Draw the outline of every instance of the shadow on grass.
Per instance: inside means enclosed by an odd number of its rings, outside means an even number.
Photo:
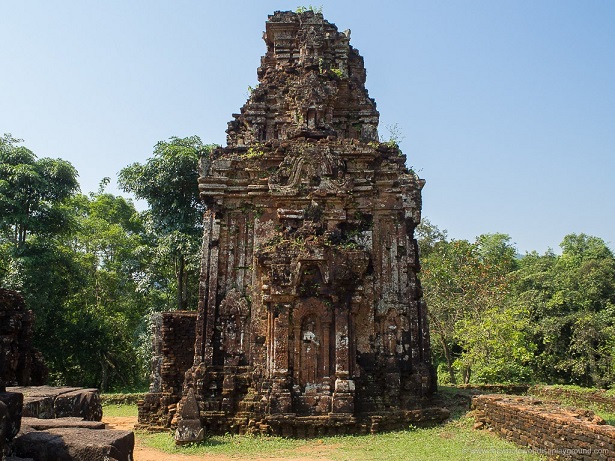
[[[226,455],[241,456],[256,453],[269,453],[277,451],[286,451],[296,449],[308,443],[304,440],[290,439],[256,435],[252,436],[246,435],[214,435],[206,436],[204,440],[200,442],[176,445],[172,432],[153,433],[141,433],[140,437],[146,446],[172,454],[205,455]]]
[[[450,413],[450,417],[449,420],[458,420],[465,416],[470,409],[471,399],[473,394],[471,390],[467,389],[461,389],[451,386],[438,386],[438,395],[441,399],[445,407],[449,409]]]
[[[175,443],[175,447],[179,450],[184,449],[193,449],[219,447],[228,444],[233,444],[232,440],[224,440],[216,439],[209,437],[205,437],[205,439],[199,442],[194,442],[178,444]],[[174,441],[174,435],[172,434],[171,436]]]

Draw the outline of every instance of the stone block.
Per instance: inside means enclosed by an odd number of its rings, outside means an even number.
[[[21,393],[8,392],[0,393],[0,402],[4,403],[6,417],[4,425],[4,440],[9,441],[13,439],[18,434],[20,430],[22,414],[23,397]]]
[[[200,413],[193,389],[190,388],[184,400],[180,413],[181,418],[179,422],[175,435],[176,444],[183,444],[202,441],[204,438],[205,432],[200,420]]]
[[[11,391],[23,393],[24,397],[23,415],[29,417],[48,419],[63,417],[80,417],[87,420],[98,421],[102,420],[102,407],[99,393],[97,389],[88,389],[72,387],[32,386],[30,387],[12,387],[6,388]]]
[[[47,419],[54,418],[55,416],[54,403],[56,396],[64,392],[69,392],[79,389],[72,387],[31,386],[33,387],[22,386],[24,387],[10,387],[6,389],[13,392],[18,392],[23,394],[23,416]]]
[[[134,448],[134,434],[129,431],[96,430],[81,428],[57,428],[44,431],[33,431],[18,436],[14,441],[14,451],[17,456],[24,458],[31,458],[35,461],[132,461]]]
[[[100,421],[102,418],[102,407],[100,399],[100,395],[98,389],[80,389],[60,394],[55,398],[54,405],[55,418],[70,417],[81,417],[85,420],[92,421]]]
[[[205,431],[201,424],[200,420],[181,420],[179,423],[175,433],[175,440],[178,445],[197,442],[204,440]]]
[[[105,429],[105,423],[98,421],[91,421],[85,420],[79,417],[68,417],[49,419],[44,419],[28,417],[22,417],[22,432],[26,426],[36,431],[58,428],[77,428],[100,429]]]

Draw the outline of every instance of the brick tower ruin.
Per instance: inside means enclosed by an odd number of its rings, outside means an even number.
[[[420,221],[422,180],[405,166],[406,159],[395,143],[380,143],[377,131],[379,114],[365,87],[366,73],[361,55],[349,44],[350,32],[340,32],[319,13],[308,11],[302,13],[276,12],[267,20],[264,38],[268,49],[258,70],[259,83],[227,129],[227,147],[217,149],[203,161],[199,186],[202,199],[206,205],[199,307],[197,316],[194,365],[187,371],[178,412],[177,442],[198,441],[204,433],[253,432],[298,436],[374,431],[447,418],[447,411],[433,404],[432,396],[437,384],[431,361],[426,308],[417,276],[419,262],[414,230]]]

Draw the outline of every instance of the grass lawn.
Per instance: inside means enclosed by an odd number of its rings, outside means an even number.
[[[423,461],[458,460],[466,461],[507,460],[515,461],[526,460],[544,460],[548,458],[529,453],[487,431],[478,431],[473,429],[474,420],[467,416],[467,399],[459,399],[459,389],[441,386],[440,393],[451,413],[451,419],[445,424],[431,428],[411,428],[407,430],[373,435],[324,437],[312,439],[290,439],[279,437],[255,436],[212,436],[200,443],[177,447],[171,433],[160,433],[154,434],[137,432],[136,435],[142,444],[165,453],[203,456],[212,455],[224,455],[234,458],[265,458],[304,457],[313,459],[320,457],[342,461],[378,461],[408,459]],[[571,397],[557,399],[561,405],[592,409],[610,424],[615,424],[615,414],[612,409],[575,399]],[[113,417],[137,417],[137,406],[133,404],[110,403],[103,404],[103,415]],[[551,400],[541,396],[545,400]]]
[[[103,404],[102,408],[104,416],[117,417],[127,417],[132,416],[136,417],[138,414],[137,409],[137,405],[115,404]]]
[[[303,440],[289,439],[278,437],[248,436],[213,436],[200,443],[177,447],[171,433],[147,434],[143,433],[137,434],[144,445],[172,454],[209,455],[226,455],[230,457],[253,458],[280,457],[306,457],[315,458],[321,456],[342,461],[378,461],[408,459],[429,461],[454,460],[472,460],[483,461],[492,459],[518,461],[523,460],[540,460],[546,458],[530,454],[486,431],[477,431],[472,428],[473,419],[464,416],[437,427],[425,429],[415,429],[371,435],[326,437]]]
[[[211,455],[224,455],[236,458],[261,458],[308,457],[313,459],[321,457],[342,461],[376,461],[395,460],[442,461],[446,460],[465,461],[508,460],[512,461],[529,460],[543,460],[547,458],[527,453],[514,445],[499,438],[494,434],[487,431],[478,431],[473,429],[474,420],[466,415],[467,409],[467,401],[455,399],[455,390],[443,388],[440,393],[451,412],[451,420],[444,424],[433,428],[410,428],[404,431],[391,432],[374,435],[324,437],[310,439],[291,439],[279,437],[255,436],[212,436],[200,443],[177,447],[171,433],[152,433],[139,432],[135,434],[143,445],[171,454],[180,454],[204,456]],[[137,405],[115,404],[105,404],[103,408],[103,415],[111,417],[137,416]]]

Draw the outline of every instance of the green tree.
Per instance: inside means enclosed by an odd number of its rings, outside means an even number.
[[[509,235],[500,233],[484,234],[477,237],[476,242],[478,253],[483,264],[489,269],[496,270],[502,275],[517,269],[518,265],[518,261],[516,257],[516,250]]]
[[[100,386],[103,390],[113,387],[136,387],[143,381],[143,364],[138,352],[140,339],[136,332],[143,329],[150,306],[150,293],[139,289],[140,274],[147,268],[147,261],[141,260],[144,228],[138,213],[130,201],[103,192],[102,187],[98,194],[79,195],[71,201],[78,227],[68,243],[80,267],[80,275],[84,279],[79,289],[66,300],[65,308],[68,315],[66,321],[70,328],[65,334],[71,340],[62,348],[67,360],[75,366],[66,366],[62,371],[66,379],[84,384]]]
[[[464,281],[466,272],[471,268],[472,263],[476,260],[473,247],[469,242],[454,240],[450,242],[440,240],[422,260],[421,280],[428,309],[432,338],[435,342],[433,349],[435,353],[439,352],[443,355],[450,382],[455,384],[457,380],[455,369],[455,361],[460,349],[458,344],[456,326],[465,316],[469,315],[469,306],[465,299],[468,291]]]
[[[34,343],[43,353],[50,369],[52,381],[58,384],[99,386],[103,388],[138,385],[143,379],[144,360],[140,348],[144,336],[136,334],[145,330],[148,310],[161,304],[157,284],[142,283],[152,271],[151,251],[142,219],[131,203],[122,198],[104,193],[105,179],[98,194],[78,195],[77,171],[69,163],[60,159],[39,159],[10,134],[0,138],[0,284],[23,292],[27,304],[35,313]]]
[[[200,200],[198,191],[199,161],[210,154],[214,145],[204,145],[198,136],[183,138],[172,137],[169,141],[160,141],[154,148],[153,156],[144,164],[135,163],[121,170],[119,180],[121,187],[126,191],[134,194],[137,198],[146,200],[149,206],[145,219],[153,240],[153,246],[158,248],[158,257],[162,259],[167,258],[174,270],[174,287],[176,295],[176,308],[183,309],[196,306],[196,289],[198,277],[200,243],[202,231],[202,219],[204,208]]]
[[[23,293],[27,304],[35,313],[34,343],[44,354],[53,372],[62,357],[66,300],[78,289],[83,280],[75,256],[63,242],[75,228],[75,221],[66,202],[78,191],[77,173],[70,163],[60,159],[37,158],[31,150],[18,144],[23,142],[6,133],[0,140],[0,250],[3,262],[0,266],[0,283],[5,287],[19,290]]]
[[[533,341],[537,346],[533,364],[536,377],[541,381],[571,383],[587,386],[610,386],[615,381],[615,260],[612,253],[603,240],[583,234],[571,234],[566,236],[561,244],[562,256],[557,256],[551,251],[542,256],[535,253],[528,254],[521,261],[520,267],[515,276],[512,294],[516,302],[528,310]]]
[[[436,225],[432,224],[427,218],[423,218],[415,230],[415,236],[418,242],[420,258],[426,258],[436,245],[442,242],[447,242],[447,231],[439,229]]]
[[[77,172],[70,163],[60,159],[43,158],[38,160],[33,152],[22,146],[16,145],[22,141],[15,138],[6,133],[0,140],[0,228],[4,238],[18,248],[23,247],[29,234],[50,236],[69,230],[70,216],[64,207],[63,201],[78,191]]]
[[[531,345],[527,344],[524,329],[527,318],[520,309],[512,309],[508,300],[508,275],[515,266],[515,251],[510,242],[510,237],[504,234],[486,234],[479,236],[474,243],[463,240],[445,241],[445,233],[437,230],[427,232],[428,240],[422,243],[422,267],[421,279],[428,308],[435,353],[443,358],[450,383],[457,383],[459,374],[464,384],[471,381],[517,381],[526,378],[529,372],[528,363],[531,358]]]

